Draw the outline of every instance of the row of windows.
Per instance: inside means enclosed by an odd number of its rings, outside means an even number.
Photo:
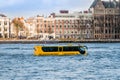
[[[103,19],[101,18],[97,18],[99,19],[94,19],[94,21],[99,21],[97,22],[104,21],[118,21],[118,19],[111,18],[107,18]]]
[[[56,25],[57,28],[58,27],[63,28],[61,27],[68,28],[66,27],[70,28],[69,27],[75,28],[73,27],[78,27],[78,25],[63,25],[65,26],[60,25]],[[45,28],[46,27],[55,27],[54,25],[50,26],[51,25],[44,25]],[[41,25],[42,26],[38,25],[36,26],[39,27],[39,26],[42,27],[44,27]]]
[[[78,23],[80,21],[78,20],[55,20],[55,23]],[[45,19],[44,23],[54,23],[54,21],[46,21]],[[38,24],[40,22],[44,22],[41,20],[37,20]]]
[[[95,33],[104,33],[104,30],[95,30]],[[105,30],[105,33],[110,33],[112,31],[108,30]]]
[[[95,35],[95,38],[101,39],[100,38],[102,39],[107,38],[113,38],[117,39],[120,38],[120,36],[118,35],[113,35],[115,36],[109,35],[102,35],[104,36],[99,35]]]
[[[105,16],[104,18],[104,14],[103,16],[95,16],[94,19],[98,19],[96,20],[103,19],[101,20],[106,19],[106,20],[109,19],[107,20],[114,19],[118,19],[120,16],[114,16],[116,15],[112,16],[114,15],[109,16]]]
[[[42,47],[42,50],[45,52],[55,52],[60,50],[61,51],[79,51],[79,47],[75,46],[71,46],[73,47],[59,47],[61,48],[55,47]]]
[[[58,21],[58,22],[55,22],[55,24],[64,24],[64,25],[68,25],[69,24],[69,25],[72,25],[72,24],[75,25],[75,24],[82,24],[82,23],[92,23],[92,20],[80,20],[80,21],[75,21],[75,22],[72,22],[70,21],[71,22],[67,21],[67,22],[64,22],[64,21]],[[52,23],[48,23],[49,26],[51,24],[52,25]],[[47,23],[44,24],[47,25]],[[54,24],[54,23],[53,24]]]
[[[63,47],[63,51],[79,51],[79,48],[77,47]]]
[[[64,17],[69,18],[74,18],[76,16],[64,16],[60,15],[62,16],[54,16],[57,17],[61,17],[66,18]]]
[[[7,25],[7,22],[5,20],[4,25]],[[0,25],[2,25],[2,22],[0,22]]]
[[[104,24],[100,23],[95,23],[95,27],[105,27],[103,26],[108,27],[114,27],[119,25],[120,24],[110,23],[102,23]]]
[[[7,29],[8,28],[4,27],[4,31],[7,31]],[[0,32],[2,30],[0,27]]]
[[[72,27],[70,28],[79,27],[76,25],[72,26],[74,25],[64,25],[64,29],[65,28],[69,28]],[[57,29],[58,27],[62,28],[63,26],[61,24],[60,26],[56,25]]]
[[[104,27],[104,24],[95,23],[95,27],[98,26],[96,27],[100,26],[98,27]]]
[[[77,34],[77,31],[65,31],[64,33],[67,34],[72,33],[70,34],[75,34],[73,33]],[[62,31],[56,31],[57,35],[58,33],[62,33],[64,32]]]
[[[42,50],[45,52],[53,52],[58,51],[58,47],[42,47]]]
[[[50,30],[52,31],[38,31],[41,33],[53,33],[55,31]]]
[[[120,30],[116,30],[106,29],[105,31],[106,35],[108,33],[120,33]],[[95,30],[95,33],[104,33],[104,30],[102,29],[100,30]]]
[[[56,24],[56,28],[60,27],[61,28],[65,27],[63,28],[75,28],[76,27],[77,29],[78,25],[63,25],[65,26],[59,25],[57,25]],[[55,27],[55,26],[50,26],[44,25],[44,27]],[[39,27],[39,25],[36,26]],[[41,25],[40,27],[42,27]]]
[[[45,19],[44,23],[53,23],[53,21],[46,21]]]
[[[71,35],[72,36],[63,35],[65,36],[60,36],[55,38],[61,38],[68,39],[72,38],[76,39],[80,36],[78,35],[73,35],[75,36]]]
[[[85,33],[90,33],[91,31],[91,34],[93,30],[88,30],[86,29],[77,31],[72,29],[73,30],[67,30],[63,31],[61,30],[56,30],[56,33],[82,33],[80,34]],[[98,31],[100,31],[99,29]]]
[[[8,34],[3,34],[3,36],[0,32],[0,38],[3,38],[4,35],[4,38],[8,38]]]
[[[55,20],[55,23],[79,23],[79,20]]]

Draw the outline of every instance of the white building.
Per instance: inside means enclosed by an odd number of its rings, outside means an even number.
[[[92,33],[91,29],[92,31],[92,13],[88,12],[90,11],[82,12],[77,12],[69,13],[69,11],[65,10],[61,10],[60,13],[54,13],[50,15],[54,18],[55,22],[55,34],[56,38],[71,39],[76,39],[87,38],[91,38]]]
[[[55,29],[55,37],[59,39],[73,39],[78,38],[79,34],[78,35],[78,30],[77,29],[79,25],[78,26],[79,20],[78,16],[77,18],[75,14],[71,13],[68,12],[70,11],[65,10],[61,10],[60,13],[54,13],[50,15],[54,18],[55,22],[54,21],[55,25],[54,23]]]
[[[42,40],[47,40],[55,38],[54,31],[54,19],[49,17],[47,18],[42,17],[44,16],[35,16],[37,17],[32,17],[26,20],[26,26],[28,29],[29,33],[28,38],[34,38]]]
[[[9,38],[10,32],[10,19],[5,16],[6,15],[0,14],[0,38]]]
[[[25,26],[27,27],[29,33],[28,34],[27,38],[32,38],[36,35],[37,35],[36,23],[37,21],[35,17],[31,17],[27,19],[26,22]]]
[[[91,11],[86,11],[82,12],[76,12],[73,14],[77,15],[75,16],[79,18],[79,27],[80,25],[79,30],[80,38],[84,39],[85,38],[86,39],[93,38],[93,15]]]
[[[55,39],[55,35],[54,31],[55,33],[54,22],[54,18],[50,17],[44,18],[46,17],[40,16],[38,16],[36,17],[37,21],[37,27],[36,25],[37,29],[37,33],[39,34],[39,38],[42,40],[44,40]]]

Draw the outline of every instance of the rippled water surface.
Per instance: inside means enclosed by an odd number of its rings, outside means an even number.
[[[86,56],[79,55],[75,56],[49,56],[39,57],[33,56],[33,47],[39,44],[0,44],[0,80],[120,80],[120,43],[87,43],[83,45],[89,46],[88,47],[88,55]],[[65,44],[58,44],[61,45],[67,45]],[[74,44],[72,45],[77,45],[75,44]]]

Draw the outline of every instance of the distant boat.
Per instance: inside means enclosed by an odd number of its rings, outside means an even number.
[[[85,46],[70,46],[66,45],[68,46],[35,46],[34,49],[34,55],[37,56],[60,56],[73,55],[81,55],[79,54],[83,55],[87,55],[87,47]]]

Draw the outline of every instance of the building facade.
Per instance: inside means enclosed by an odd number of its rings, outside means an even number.
[[[29,33],[28,38],[32,37],[42,40],[58,39],[63,40],[71,40],[84,39],[88,39],[93,38],[93,28],[92,24],[93,20],[92,13],[88,11],[83,12],[79,12],[69,13],[69,11],[65,10],[61,10],[60,13],[53,13],[48,17],[41,16],[37,15],[36,17],[28,18],[26,21],[26,26],[28,29]]]
[[[10,32],[10,19],[5,16],[6,15],[0,14],[0,38],[9,38]]]
[[[80,37],[78,38],[83,39],[93,39],[93,13],[92,15],[91,11],[87,10],[87,11],[80,12],[75,14],[79,19],[79,29],[78,27],[79,32],[80,36],[79,34]]]
[[[46,18],[43,16],[39,16],[39,14],[36,18],[37,22],[36,26],[38,35],[39,35],[39,39],[44,40],[56,39],[55,38],[55,33],[54,20],[52,17],[48,17]]]
[[[70,11],[64,10],[62,11],[59,12],[61,13],[54,13],[53,17],[54,19],[55,33],[55,38],[58,39],[75,39],[79,37],[78,29],[79,27],[79,18],[76,18],[74,14],[70,13],[68,12]]]
[[[26,25],[29,31],[29,35],[28,38],[35,38],[33,39],[37,38],[36,39],[44,40],[55,39],[54,29],[55,31],[54,26],[54,19],[50,17],[44,18],[46,17],[42,16],[37,15],[37,16],[30,18],[26,20]]]
[[[68,40],[77,39],[82,39],[89,38],[93,38],[92,34],[93,36],[93,34],[92,19],[93,21],[92,15],[93,14],[88,11],[84,12],[79,12],[69,13],[69,11],[65,10],[61,10],[60,13],[56,13],[52,14],[53,17],[55,21],[54,23],[55,29],[55,34],[56,38],[63,39],[70,39]]]
[[[95,0],[94,1],[92,5],[91,4],[90,10],[92,11],[94,19],[93,25],[94,27],[94,38],[97,39],[120,39],[120,0],[118,1],[114,0],[110,1],[112,0],[107,1]]]
[[[31,17],[27,19],[26,19],[25,23],[26,21],[25,25],[27,27],[28,31],[28,33],[27,38],[30,39],[35,37],[35,35],[36,37],[38,33],[37,32],[37,28],[36,27],[37,21],[35,17]]]

